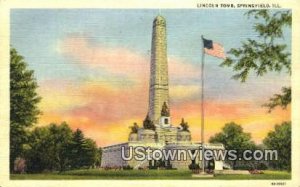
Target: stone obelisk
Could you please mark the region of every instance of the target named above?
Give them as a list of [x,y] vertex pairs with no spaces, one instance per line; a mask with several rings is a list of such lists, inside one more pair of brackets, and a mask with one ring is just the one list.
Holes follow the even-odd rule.
[[150,77],[149,100],[149,109],[148,114],[150,118],[153,122],[157,123],[161,116],[161,112],[164,101],[169,107],[169,97],[168,76],[168,72],[167,51],[166,28],[166,23],[165,18],[159,15],[154,19],[153,24],[152,38],[151,59]]

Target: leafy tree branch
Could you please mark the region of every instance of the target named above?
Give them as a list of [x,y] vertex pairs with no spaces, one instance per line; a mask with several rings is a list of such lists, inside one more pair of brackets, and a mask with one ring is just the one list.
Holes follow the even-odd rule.
[[284,109],[290,104],[291,100],[291,87],[283,87],[282,89],[282,93],[280,94],[274,94],[274,96],[269,99],[269,102],[261,106],[267,107],[269,108],[269,112],[271,112],[275,107],[280,106]]
[[[228,51],[230,56],[223,61],[221,65],[223,67],[231,67],[235,73],[233,78],[242,82],[245,82],[251,72],[255,73],[258,76],[262,76],[269,72],[280,72],[286,69],[286,73],[291,74],[291,53],[287,49],[287,45],[283,43],[280,43],[280,39],[284,39],[284,28],[291,28],[292,19],[291,10],[285,10],[273,12],[268,10],[251,10],[246,13],[248,18],[253,17],[257,23],[254,23],[254,29],[258,35],[258,39],[252,39],[248,38],[246,41],[242,42],[242,46],[238,48],[233,48]],[[267,107],[271,110],[278,106],[285,108],[291,101],[291,88],[282,87],[283,94],[275,94],[274,97],[270,98],[270,103],[263,105]]]

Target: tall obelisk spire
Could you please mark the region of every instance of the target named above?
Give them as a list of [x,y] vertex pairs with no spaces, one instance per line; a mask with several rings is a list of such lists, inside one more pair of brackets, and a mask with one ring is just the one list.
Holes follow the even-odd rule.
[[163,104],[166,103],[169,107],[169,97],[168,76],[168,72],[167,51],[166,28],[166,23],[165,18],[159,15],[154,19],[153,24],[152,40],[151,57],[150,79],[149,98],[149,110],[148,115],[152,121],[157,122],[161,116],[161,112]]

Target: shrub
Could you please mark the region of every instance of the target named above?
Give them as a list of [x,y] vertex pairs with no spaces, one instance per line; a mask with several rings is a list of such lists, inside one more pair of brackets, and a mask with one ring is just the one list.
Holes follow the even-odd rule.
[[134,170],[132,169],[134,168],[129,165],[125,166],[123,166],[122,169],[125,170]]
[[264,163],[258,163],[257,167],[255,167],[259,170],[264,170],[268,169],[268,166]]
[[193,163],[189,165],[189,169],[192,170],[199,170],[200,168],[199,164],[198,164]]
[[153,169],[151,170],[156,169],[158,168],[158,167],[154,165],[152,165],[148,167],[150,168],[148,169]]
[[165,168],[169,170],[175,169],[173,167],[172,169],[172,164],[170,164],[165,167]]
[[26,162],[25,159],[19,157],[15,160],[14,165],[14,171],[17,173],[24,173],[25,171],[26,166]]

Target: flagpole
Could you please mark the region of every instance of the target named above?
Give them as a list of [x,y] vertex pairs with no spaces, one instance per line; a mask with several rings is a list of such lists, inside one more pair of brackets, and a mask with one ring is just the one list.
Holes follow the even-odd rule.
[[203,35],[201,35],[202,41],[202,51],[201,68],[201,134],[202,152],[202,172],[204,175],[205,171],[205,166],[204,149],[204,63],[205,55],[204,46]]

